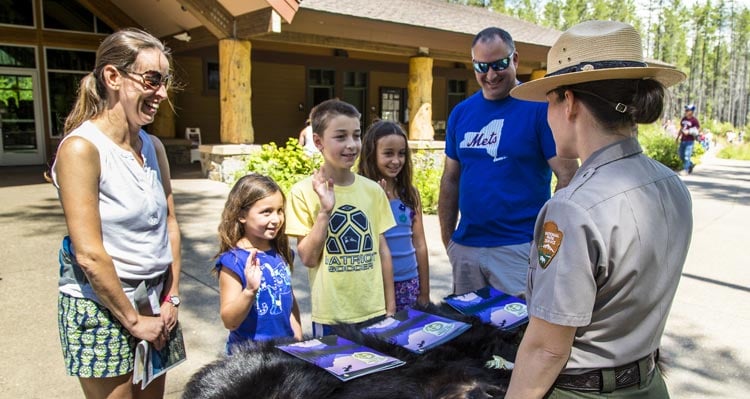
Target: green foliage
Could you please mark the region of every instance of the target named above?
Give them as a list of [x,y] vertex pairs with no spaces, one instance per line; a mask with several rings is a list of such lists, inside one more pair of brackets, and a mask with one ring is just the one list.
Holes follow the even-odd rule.
[[666,135],[657,124],[639,125],[639,141],[644,149],[644,153],[651,158],[663,164],[673,170],[678,170],[682,168],[682,162],[679,157],[678,152],[678,145],[673,137]]
[[732,125],[731,123],[727,122],[720,122],[716,120],[709,120],[702,124],[702,129],[711,131],[715,135],[722,137],[726,137],[726,133],[730,131],[738,131]]
[[261,146],[261,150],[246,157],[246,161],[245,168],[237,172],[235,178],[238,179],[242,176],[251,173],[256,173],[268,176],[277,182],[284,192],[287,193],[293,184],[312,174],[314,170],[318,169],[322,163],[322,157],[318,152],[313,157],[306,155],[296,138],[289,138],[285,147],[279,147],[273,142]]
[[415,151],[412,153],[413,171],[413,175],[414,183],[420,194],[422,203],[423,213],[428,214],[436,214],[437,210],[440,181],[442,175],[443,163],[442,152],[426,151]]
[[750,143],[746,143],[741,145],[727,145],[720,150],[717,154],[718,158],[726,159],[743,160],[750,160]]
[[[308,157],[296,139],[290,138],[287,142],[285,147],[278,147],[274,142],[261,146],[261,150],[246,157],[244,168],[236,173],[235,180],[249,173],[256,173],[266,175],[274,179],[286,194],[292,185],[310,175],[321,166],[323,160],[321,155],[316,153],[313,157]],[[420,193],[424,214],[436,214],[443,163],[442,152],[426,151],[414,151],[412,155],[414,183]]]
[[[639,141],[644,150],[644,153],[651,158],[663,164],[673,170],[678,170],[682,169],[683,164],[679,156],[678,149],[679,145],[673,137],[667,135],[659,125],[655,123],[647,125],[639,125]],[[706,153],[702,145],[696,141],[691,159],[695,165],[700,164],[702,156]]]

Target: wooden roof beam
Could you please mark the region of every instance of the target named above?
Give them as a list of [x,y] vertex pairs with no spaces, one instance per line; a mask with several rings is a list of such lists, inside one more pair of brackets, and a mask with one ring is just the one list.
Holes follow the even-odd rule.
[[299,8],[299,0],[266,0],[269,5],[279,14],[284,21],[288,23],[292,23],[292,20]]
[[176,0],[215,36],[219,39],[234,37],[234,29],[235,19],[233,15],[216,0]]
[[238,38],[253,39],[254,36],[266,34],[273,31],[273,14],[274,10],[270,7],[258,10],[237,17],[236,22],[237,29],[236,34]]
[[110,0],[77,0],[81,5],[93,13],[98,18],[115,30],[119,30],[128,27],[135,27],[142,28],[142,26],[125,13]]
[[[417,47],[401,46],[384,43],[377,43],[360,40],[299,33],[295,32],[283,31],[284,32],[254,36],[252,40],[297,44],[354,51],[371,52],[408,57],[420,55],[420,49]],[[439,50],[430,48],[428,56],[438,60],[467,63],[469,58],[468,52],[458,52]]]

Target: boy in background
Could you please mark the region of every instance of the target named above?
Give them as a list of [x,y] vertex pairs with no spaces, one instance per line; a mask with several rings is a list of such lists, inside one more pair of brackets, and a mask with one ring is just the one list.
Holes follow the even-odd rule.
[[324,163],[313,175],[297,183],[291,188],[287,201],[287,234],[297,238],[297,247],[301,262],[308,268],[311,291],[313,335],[319,337],[333,333],[330,325],[342,323],[357,324],[396,312],[391,257],[383,233],[395,225],[388,201],[383,189],[375,182],[350,171],[361,150],[360,114],[353,105],[333,99],[317,105],[310,114],[314,144],[323,155]]

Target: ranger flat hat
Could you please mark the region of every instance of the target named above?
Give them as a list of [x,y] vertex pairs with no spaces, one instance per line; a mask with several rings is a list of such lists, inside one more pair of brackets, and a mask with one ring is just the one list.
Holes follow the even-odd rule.
[[631,25],[613,21],[587,21],[574,26],[563,33],[548,52],[547,64],[548,72],[545,77],[524,83],[511,90],[510,95],[519,99],[544,102],[548,92],[562,86],[594,81],[616,79],[654,79],[660,82],[665,88],[683,81],[687,76],[677,69],[662,67],[650,67],[644,62],[642,45],[640,35]]

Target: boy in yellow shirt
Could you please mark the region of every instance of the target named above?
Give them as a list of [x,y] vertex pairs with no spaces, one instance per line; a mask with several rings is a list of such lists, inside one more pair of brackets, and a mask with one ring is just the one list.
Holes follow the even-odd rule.
[[391,257],[383,233],[395,225],[386,195],[378,184],[351,171],[361,149],[360,113],[350,104],[333,98],[318,105],[311,112],[314,144],[323,155],[324,163],[313,175],[297,183],[291,188],[287,201],[287,234],[297,238],[297,247],[301,262],[308,268],[311,291],[313,335],[318,337],[331,334],[331,325],[341,323],[361,323],[396,312]]

